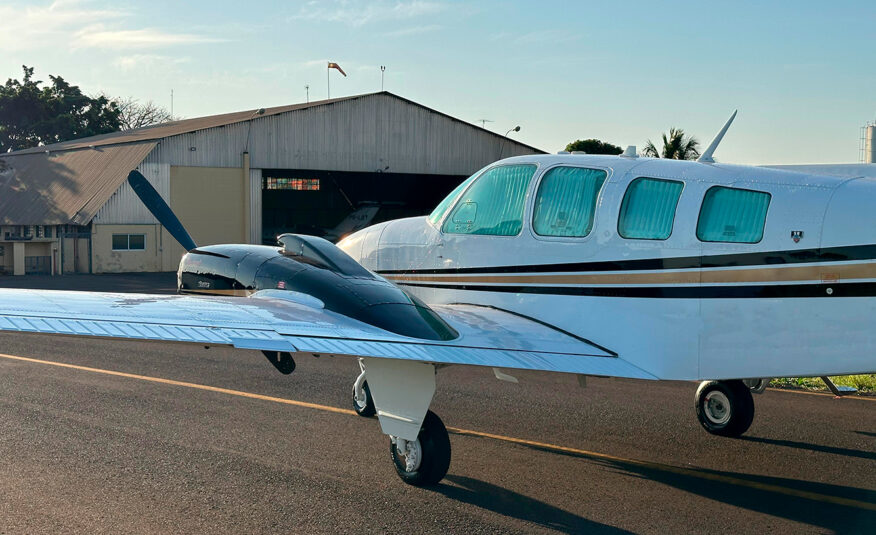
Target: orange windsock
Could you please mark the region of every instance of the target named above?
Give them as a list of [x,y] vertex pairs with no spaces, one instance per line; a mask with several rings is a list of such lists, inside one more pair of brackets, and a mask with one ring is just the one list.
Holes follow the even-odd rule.
[[347,76],[345,72],[343,70],[338,64],[333,62],[329,62],[327,68],[332,69],[332,68],[337,69],[340,73],[346,77]]

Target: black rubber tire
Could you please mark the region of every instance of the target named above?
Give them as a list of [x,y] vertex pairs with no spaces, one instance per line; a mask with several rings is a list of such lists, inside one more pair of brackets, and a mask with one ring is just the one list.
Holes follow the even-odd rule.
[[362,417],[371,417],[376,414],[376,410],[372,396],[367,381],[363,382],[363,389],[366,395],[366,403],[364,407],[359,405],[355,396],[355,385],[354,387],[352,399],[352,404],[355,412]]
[[428,411],[420,430],[418,437],[422,451],[422,460],[418,470],[411,472],[406,471],[405,466],[398,455],[395,445],[390,440],[390,452],[393,463],[399,476],[405,483],[415,486],[430,486],[439,483],[444,477],[449,469],[451,457],[451,447],[448,433],[441,419],[431,411]]
[[[753,421],[754,415],[754,403],[751,391],[741,380],[731,380],[729,381],[704,381],[697,390],[695,398],[695,407],[698,420],[705,430],[712,434],[727,437],[739,437],[748,430]],[[706,405],[709,394],[716,391],[720,392],[728,399],[730,417],[726,423],[717,423],[709,419],[706,414]]]

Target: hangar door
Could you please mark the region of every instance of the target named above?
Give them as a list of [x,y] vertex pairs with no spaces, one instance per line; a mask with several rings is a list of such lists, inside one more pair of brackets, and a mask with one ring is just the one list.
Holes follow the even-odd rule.
[[428,175],[379,172],[349,172],[322,170],[284,169],[262,169],[262,244],[274,244],[276,235],[287,232],[317,235],[335,241],[348,233],[353,224],[351,217],[364,226],[392,219],[428,214],[445,196],[466,177],[455,175]]
[[[241,168],[218,168],[170,166],[170,204],[172,209],[198,245],[206,245],[222,243],[246,243],[244,211],[245,193]],[[184,251],[165,229],[162,233],[163,270],[176,270],[180,259]]]

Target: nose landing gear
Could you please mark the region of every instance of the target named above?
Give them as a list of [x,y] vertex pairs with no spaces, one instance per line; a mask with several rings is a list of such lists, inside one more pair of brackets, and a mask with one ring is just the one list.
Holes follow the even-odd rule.
[[352,393],[353,409],[359,416],[366,417],[370,417],[376,415],[376,410],[371,392],[366,379],[365,368],[363,360],[360,357],[359,362],[361,373],[357,378],[353,385]]

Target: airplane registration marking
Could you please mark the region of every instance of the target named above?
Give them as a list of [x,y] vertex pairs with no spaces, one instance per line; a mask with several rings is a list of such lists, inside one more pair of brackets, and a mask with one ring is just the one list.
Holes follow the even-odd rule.
[[876,278],[876,262],[855,264],[820,266],[799,266],[744,269],[707,269],[701,270],[622,273],[582,274],[484,275],[404,275],[398,274],[384,275],[388,280],[410,282],[483,283],[562,284],[683,284],[745,283],[766,282],[832,281]]
[[[447,426],[447,430],[452,433],[479,438],[484,438],[563,453],[569,453],[593,459],[608,460],[675,474],[801,498],[844,506],[876,511],[876,503],[862,501],[795,489],[778,485],[750,481],[726,475],[703,472],[693,469],[679,467],[656,462],[626,458],[603,453],[525,439]],[[200,384],[71,364],[0,353],[0,358],[30,363],[47,365],[81,371],[207,391],[246,398],[278,403],[346,415],[357,415],[353,410],[224,388]],[[852,398],[876,402],[876,398]]]

